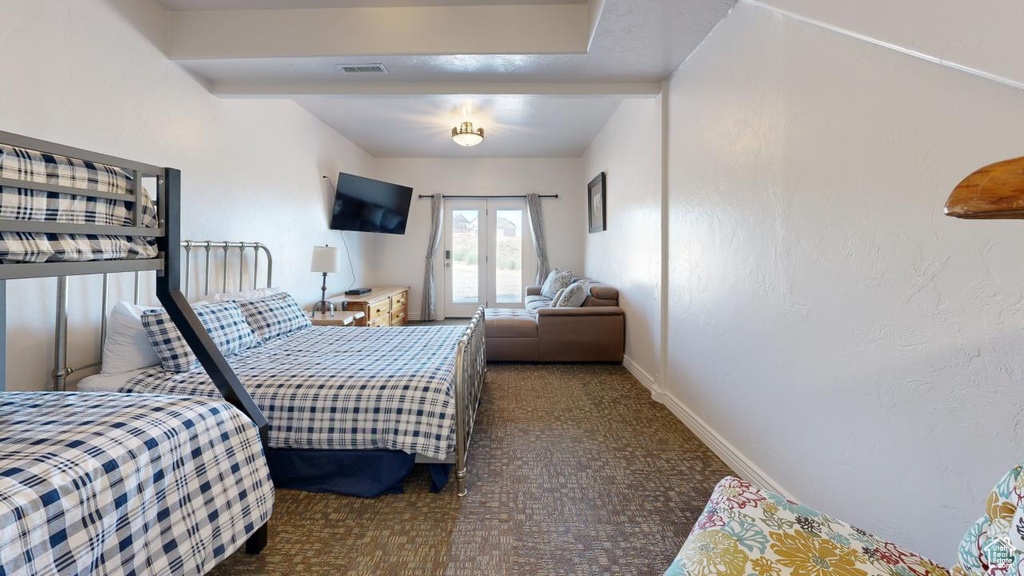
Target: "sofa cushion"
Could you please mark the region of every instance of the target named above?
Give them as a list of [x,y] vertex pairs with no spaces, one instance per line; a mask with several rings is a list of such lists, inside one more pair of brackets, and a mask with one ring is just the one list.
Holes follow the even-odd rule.
[[706,507],[665,576],[744,576],[750,574],[773,576],[788,574],[851,576],[891,576],[899,574],[923,576],[948,576],[948,572],[933,562],[848,524],[768,491],[763,491],[740,479],[727,477],[716,486]]
[[554,298],[558,291],[567,287],[572,282],[573,276],[571,271],[561,271],[557,269],[551,271],[545,280],[541,289],[541,294],[549,298]]
[[525,303],[525,309],[532,312],[535,312],[541,309],[550,308],[551,306],[551,300],[546,298],[542,300],[537,300]]
[[516,309],[486,309],[485,314],[485,334],[487,338],[537,338],[538,332],[536,315],[528,310]]

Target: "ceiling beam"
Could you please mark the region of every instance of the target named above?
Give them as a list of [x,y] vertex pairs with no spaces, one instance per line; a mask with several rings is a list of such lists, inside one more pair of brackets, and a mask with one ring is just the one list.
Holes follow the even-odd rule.
[[227,98],[289,98],[303,96],[378,96],[493,95],[580,96],[616,96],[653,97],[661,93],[661,83],[527,83],[505,82],[389,82],[241,83],[215,83],[209,86],[210,91],[217,96]]
[[348,8],[325,9],[186,11],[170,13],[169,56],[172,60],[353,56],[511,54],[584,54],[600,13],[587,4],[534,5],[510,5]]

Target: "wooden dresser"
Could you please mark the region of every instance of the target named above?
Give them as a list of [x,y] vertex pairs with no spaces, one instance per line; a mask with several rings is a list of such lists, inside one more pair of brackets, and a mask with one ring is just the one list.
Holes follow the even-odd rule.
[[406,325],[408,317],[408,301],[409,287],[386,286],[388,287],[376,287],[369,293],[357,296],[350,296],[340,295],[330,300],[340,306],[341,302],[347,302],[346,309],[350,311],[360,311],[364,312],[364,317],[356,320],[354,325],[377,327]]

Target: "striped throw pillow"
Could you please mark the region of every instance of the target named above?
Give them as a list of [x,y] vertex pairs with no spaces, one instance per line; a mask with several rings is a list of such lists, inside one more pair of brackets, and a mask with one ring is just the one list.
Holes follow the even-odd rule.
[[245,319],[254,331],[259,342],[264,343],[274,338],[288,334],[312,326],[311,321],[291,295],[287,293],[282,293],[262,298],[237,302]]
[[[225,357],[247,349],[257,344],[256,335],[247,323],[237,303],[228,302],[211,304],[198,305],[193,308],[197,316],[219,350]],[[164,309],[154,309],[145,311],[141,319],[148,338],[161,362],[163,369],[170,372],[187,372],[198,367],[198,359]]]

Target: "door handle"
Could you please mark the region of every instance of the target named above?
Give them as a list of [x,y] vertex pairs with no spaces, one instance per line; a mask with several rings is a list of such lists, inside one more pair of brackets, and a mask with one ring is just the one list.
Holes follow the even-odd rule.
[[451,250],[449,249],[450,250],[445,250],[445,258],[446,260],[450,260],[451,258]]

